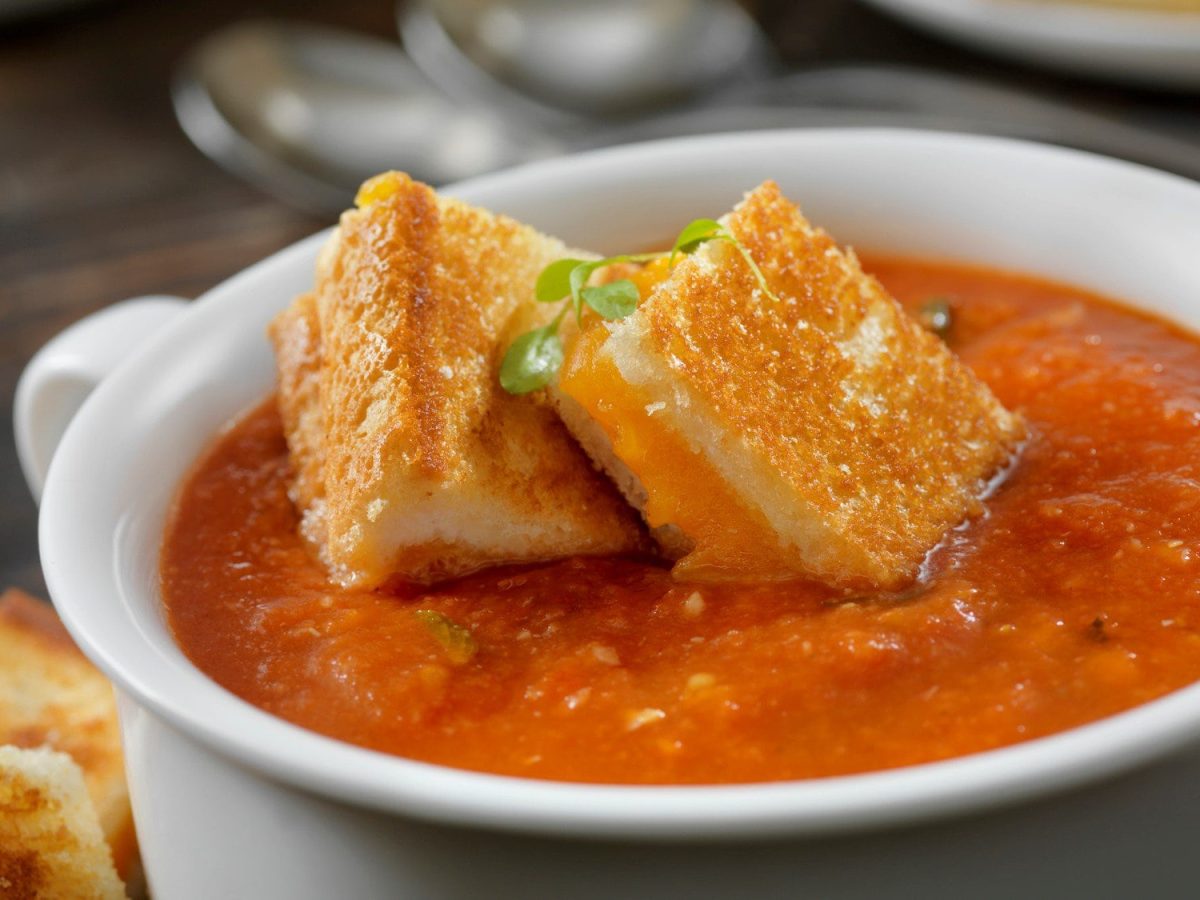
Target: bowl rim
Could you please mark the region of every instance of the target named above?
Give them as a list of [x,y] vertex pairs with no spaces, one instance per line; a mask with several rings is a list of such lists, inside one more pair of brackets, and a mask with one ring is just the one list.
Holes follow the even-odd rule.
[[[125,361],[96,389],[67,429],[48,473],[38,527],[45,578],[66,626],[85,652],[121,689],[174,728],[225,757],[270,778],[347,803],[425,820],[558,836],[664,840],[741,839],[838,833],[919,821],[1005,805],[1116,774],[1200,739],[1200,682],[1126,712],[1057,734],[971,755],[890,770],[799,781],[710,786],[628,786],[554,782],[454,769],[357,747],[292,725],[235,697],[193,666],[164,669],[153,639],[140,628],[116,581],[114,550],[108,549],[109,571],[99,572],[73,562],[80,541],[109,539],[87,533],[78,509],[88,498],[73,487],[94,478],[96,436],[111,430],[120,395],[147,379],[147,367],[214,321],[253,284],[311,254],[328,232],[318,233],[266,258],[204,293],[189,309]],[[736,159],[739,150],[767,145],[781,152],[804,144],[834,148],[857,142],[887,142],[925,153],[975,153],[1006,158],[1011,163],[1077,167],[1138,185],[1146,193],[1177,196],[1200,219],[1200,184],[1143,167],[1076,151],[1005,139],[892,129],[812,129],[682,138],[607,149],[533,164],[456,185],[446,190],[467,199],[522,182],[620,172],[627,166],[692,154]],[[122,654],[111,635],[120,633],[120,643],[139,652]],[[103,610],[116,611],[97,628]]]

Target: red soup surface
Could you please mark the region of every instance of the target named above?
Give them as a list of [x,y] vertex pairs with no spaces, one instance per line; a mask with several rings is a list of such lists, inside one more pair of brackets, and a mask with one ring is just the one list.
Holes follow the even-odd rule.
[[297,517],[287,497],[288,462],[274,403],[266,402],[224,432],[185,482],[164,540],[162,593],[177,642],[200,669],[241,698],[294,723],[365,747],[457,767],[549,779],[626,783],[720,783],[805,778],[903,766],[1012,744],[1122,711],[1200,678],[1200,343],[1180,329],[1065,286],[975,268],[875,257],[868,266],[911,309],[936,296],[950,299],[954,313],[950,343],[1009,407],[1024,412],[1033,433],[1016,467],[988,502],[985,515],[958,529],[930,556],[929,577],[903,594],[845,598],[808,583],[703,586],[678,583],[657,563],[622,558],[572,559],[540,566],[492,570],[432,589],[345,591],[331,585],[296,533]]

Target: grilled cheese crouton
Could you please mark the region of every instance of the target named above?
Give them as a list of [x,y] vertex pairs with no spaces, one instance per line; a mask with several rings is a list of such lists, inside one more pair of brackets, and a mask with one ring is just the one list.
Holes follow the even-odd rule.
[[106,900],[126,897],[124,887],[115,870],[96,812],[88,795],[80,768],[68,755],[45,748],[28,750],[4,745],[0,749],[0,897],[33,900]]
[[678,262],[631,316],[614,323],[594,322],[569,347],[558,385],[559,407],[566,422],[599,464],[609,468],[631,502],[640,507],[649,525],[666,531],[679,576],[700,579],[812,577],[847,589],[896,588],[915,576],[924,557],[952,526],[978,510],[985,483],[1005,464],[1023,433],[1021,421],[1003,409],[987,389],[939,340],[908,317],[876,280],[863,273],[854,255],[811,226],[773,183],[767,181],[721,221],[757,263],[775,297],[766,294],[735,246],[712,240]]
[[138,852],[127,786],[112,685],[79,651],[50,606],[12,589],[0,597],[0,743],[25,748],[47,746],[70,755],[83,771],[85,782],[120,875],[127,880],[138,878]]
[[562,244],[512,220],[443,197],[400,173],[387,173],[368,182],[319,259],[314,301],[303,298],[272,327],[280,371],[280,402],[297,478],[293,494],[304,511],[306,535],[314,538],[334,578],[344,585],[377,585],[392,576],[427,583],[497,564],[540,561],[576,554],[607,554],[639,550],[645,537],[637,518],[572,440],[543,395],[509,396],[495,377],[504,351],[516,335],[545,322],[555,311],[535,302],[535,281],[544,266],[568,252]]
[[47,746],[70,755],[82,769],[85,781],[121,878],[137,881],[140,876],[137,845],[125,776],[112,684],[79,651],[50,606],[13,589],[0,596],[0,743],[25,748]]

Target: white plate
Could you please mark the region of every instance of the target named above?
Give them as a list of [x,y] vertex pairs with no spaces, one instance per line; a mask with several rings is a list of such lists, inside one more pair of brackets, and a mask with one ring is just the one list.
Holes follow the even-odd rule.
[[1105,7],[1070,0],[864,0],[874,6],[945,37],[996,54],[1081,75],[1099,76],[1123,82],[1184,89],[1200,89],[1200,13],[1141,10]]

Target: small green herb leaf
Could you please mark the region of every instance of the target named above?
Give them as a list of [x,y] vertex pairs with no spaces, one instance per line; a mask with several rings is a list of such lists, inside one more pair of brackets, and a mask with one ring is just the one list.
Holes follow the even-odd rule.
[[701,244],[716,237],[724,232],[723,226],[715,220],[706,218],[700,218],[691,222],[683,228],[677,237],[672,249],[670,262],[673,266],[676,256],[680,253],[686,254],[693,251]]
[[500,381],[503,388],[511,394],[525,394],[546,386],[552,381],[563,361],[563,346],[557,332],[559,318],[549,325],[521,334],[512,344],[506,353],[500,369]]
[[582,263],[573,268],[569,277],[570,294],[573,302],[573,306],[577,319],[581,314],[583,301],[582,292],[595,269],[604,264],[605,260]]
[[932,297],[919,308],[918,319],[925,328],[936,334],[944,340],[948,338],[953,326],[953,313],[950,301],[944,297]]
[[[552,323],[519,336],[508,349],[502,362],[499,377],[503,389],[513,394],[524,394],[546,386],[553,380],[563,361],[564,353],[562,342],[557,333],[559,324],[570,308],[580,322],[584,304],[607,320],[622,319],[634,312],[640,299],[639,291],[633,280],[621,279],[589,288],[588,282],[596,270],[617,263],[643,263],[666,257],[667,253],[620,254],[599,260],[560,259],[546,266],[539,275],[535,287],[536,301],[547,303],[564,301],[564,305]],[[711,219],[696,219],[688,224],[679,234],[669,255],[671,266],[679,253],[689,254],[706,241],[719,240],[729,243],[744,259],[767,297],[779,300],[770,289],[762,272],[745,247],[718,221]]]
[[636,309],[640,296],[637,286],[629,279],[622,279],[594,287],[584,288],[581,293],[583,301],[605,319],[621,319],[631,314]]
[[746,248],[729,230],[716,220],[702,218],[691,221],[679,234],[671,251],[669,263],[673,266],[679,253],[691,253],[702,244],[714,240],[724,241],[733,247],[740,254],[751,270],[764,294],[777,302],[778,298],[770,288],[763,273]]
[[437,611],[425,609],[415,611],[415,615],[428,629],[437,642],[442,646],[451,662],[458,666],[470,661],[478,651],[478,646],[470,631]]
[[560,301],[573,292],[570,278],[573,270],[580,265],[584,265],[584,261],[576,259],[567,258],[555,261],[544,268],[537,279],[535,291],[538,302],[549,303]]

